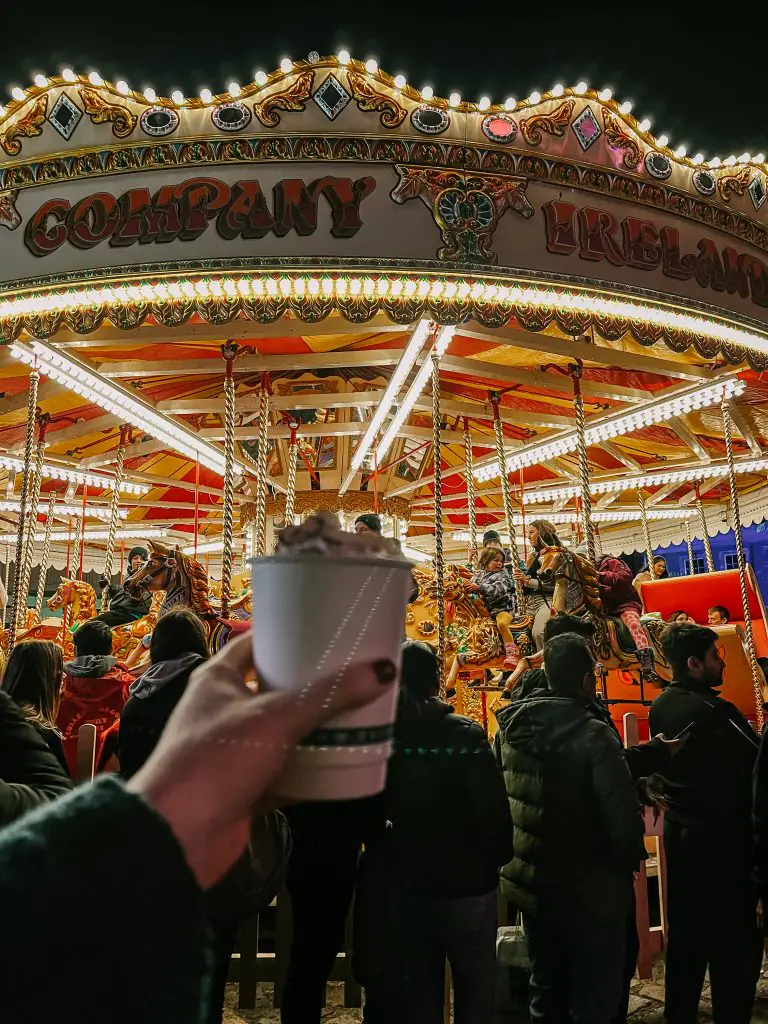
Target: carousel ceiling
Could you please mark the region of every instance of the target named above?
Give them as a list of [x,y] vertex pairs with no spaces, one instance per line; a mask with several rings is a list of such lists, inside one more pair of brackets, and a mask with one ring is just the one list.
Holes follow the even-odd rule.
[[699,494],[705,506],[723,506],[729,496],[720,398],[730,397],[738,487],[743,496],[759,493],[768,465],[768,324],[768,206],[763,155],[705,161],[654,137],[627,105],[582,83],[498,106],[439,98],[342,54],[293,63],[225,95],[165,98],[68,72],[15,91],[7,109],[0,108],[0,312],[0,536],[13,534],[21,488],[30,366],[42,373],[36,410],[44,419],[46,445],[38,512],[42,524],[52,495],[59,530],[85,509],[88,544],[100,545],[124,440],[119,536],[140,539],[153,529],[187,543],[215,545],[222,529],[224,492],[225,344],[235,343],[235,503],[248,521],[256,485],[262,387],[268,389],[267,456],[270,513],[281,516],[293,436],[298,443],[297,510],[331,506],[350,513],[376,507],[409,522],[409,539],[428,550],[435,519],[432,354],[438,359],[443,525],[460,536],[468,527],[467,460],[472,458],[477,525],[481,529],[504,519],[492,410],[497,402],[516,513],[575,519],[578,478],[572,368],[580,366],[594,507],[604,534],[633,527],[642,490],[652,520],[680,520]]

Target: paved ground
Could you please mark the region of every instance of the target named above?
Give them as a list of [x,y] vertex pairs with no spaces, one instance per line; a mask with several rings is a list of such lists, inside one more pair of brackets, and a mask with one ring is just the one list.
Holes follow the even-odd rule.
[[[663,1024],[663,962],[659,960],[654,971],[654,979],[647,981],[635,981],[630,1009],[632,1024]],[[227,997],[227,1005],[224,1016],[224,1024],[279,1024],[279,1013],[271,1008],[271,986],[262,986],[257,1011],[240,1011],[236,1009],[236,986],[229,985]],[[329,1003],[323,1018],[323,1024],[361,1024],[360,1010],[346,1009],[342,1006],[343,994],[342,985],[330,985],[329,990]],[[758,988],[758,999],[752,1019],[753,1024],[768,1024],[768,970],[766,970]],[[701,1004],[700,1024],[712,1021],[708,987],[706,985]]]

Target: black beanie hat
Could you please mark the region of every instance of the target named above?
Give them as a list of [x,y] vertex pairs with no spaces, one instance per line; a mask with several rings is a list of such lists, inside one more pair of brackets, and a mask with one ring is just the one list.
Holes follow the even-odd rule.
[[484,533],[482,541],[483,547],[492,541],[497,541],[500,545],[501,541],[500,536],[498,532],[493,530],[489,530]]
[[141,556],[144,561],[148,561],[148,552],[146,548],[139,546],[134,546],[129,552],[127,561],[129,566],[132,559],[137,555]]
[[382,534],[382,525],[381,518],[376,513],[366,513],[357,517],[354,523],[362,523],[375,533]]

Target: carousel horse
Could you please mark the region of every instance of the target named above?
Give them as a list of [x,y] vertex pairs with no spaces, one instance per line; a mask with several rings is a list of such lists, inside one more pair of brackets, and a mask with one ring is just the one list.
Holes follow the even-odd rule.
[[48,608],[52,611],[62,610],[62,614],[66,614],[66,609],[70,609],[70,629],[75,628],[96,615],[96,595],[93,587],[85,581],[62,577],[56,591],[47,602]]
[[[28,640],[51,640],[55,641],[59,638],[60,630],[60,622],[56,619],[47,619],[40,621],[35,609],[29,607],[26,611],[24,626],[16,634],[15,642],[19,643]],[[4,664],[4,655],[7,655],[10,631],[4,628],[0,633],[0,672]]]
[[[636,648],[628,629],[620,619],[606,616],[603,612],[599,593],[598,570],[588,559],[565,547],[544,547],[540,553],[539,579],[544,583],[553,584],[552,610],[555,614],[563,612],[578,615],[589,615],[597,629],[594,645],[595,653],[605,672],[615,670],[641,673]],[[642,621],[654,654],[656,675],[663,684],[672,680],[672,669],[662,650],[661,635],[666,625],[662,620],[648,617]]]
[[[233,574],[230,585],[229,618],[233,620],[251,619],[252,612],[251,576],[250,571]],[[221,581],[211,578],[209,582],[209,599],[215,614],[221,615]]]
[[113,644],[112,655],[131,668],[141,660],[141,655],[148,650],[142,643],[144,637],[151,635],[158,617],[165,595],[164,591],[157,591],[152,594],[150,610],[148,614],[132,622],[120,625],[112,628]]
[[209,648],[214,654],[232,636],[247,629],[249,623],[244,620],[224,619],[216,615],[209,598],[209,582],[207,574],[200,562],[183,552],[180,547],[172,549],[157,542],[148,541],[150,558],[133,574],[125,580],[124,586],[128,593],[135,593],[142,589],[153,594],[162,590],[166,593],[158,612],[158,619],[175,606],[186,606],[192,609],[204,623],[207,631]]

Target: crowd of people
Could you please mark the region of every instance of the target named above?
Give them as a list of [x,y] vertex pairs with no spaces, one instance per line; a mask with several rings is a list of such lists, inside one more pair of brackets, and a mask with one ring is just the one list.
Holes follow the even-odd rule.
[[[240,925],[283,881],[291,901],[292,941],[280,1008],[284,1024],[320,1024],[327,981],[353,922],[353,973],[364,989],[366,1024],[438,1024],[443,1018],[446,961],[451,966],[455,1024],[493,1024],[499,893],[522,919],[530,964],[530,1020],[599,1024],[625,1021],[638,952],[634,878],[645,856],[643,806],[664,810],[667,881],[666,1021],[670,1024],[694,1022],[707,969],[716,1022],[749,1022],[763,954],[762,901],[768,900],[768,752],[748,721],[719,694],[724,668],[715,632],[677,611],[663,634],[663,650],[675,674],[650,707],[650,741],[626,749],[596,687],[589,621],[551,612],[537,568],[538,552],[557,537],[539,520],[528,565],[511,566],[496,536],[484,546],[475,585],[504,631],[516,584],[541,597],[539,667],[516,666],[492,746],[483,729],[440,698],[438,662],[430,644],[405,641],[393,749],[384,793],[361,800],[294,805],[277,819],[272,789],[291,746],[329,715],[365,703],[394,682],[395,666],[377,663],[343,681],[321,682],[309,698],[254,692],[249,636],[233,642],[211,659],[204,627],[191,610],[179,607],[160,617],[150,639],[148,666],[129,671],[112,656],[112,630],[102,614],[74,633],[75,657],[64,663],[59,646],[43,641],[24,641],[11,653],[0,688],[0,894],[5,912],[0,937],[0,1009],[5,1020],[36,1021],[62,1010],[61,996],[78,964],[87,963],[93,983],[79,1020],[124,1020],[220,1022],[227,974]],[[74,790],[78,728],[95,724],[100,780]],[[615,612],[637,615],[631,576],[622,564],[603,569],[621,577],[623,599]],[[36,964],[45,974],[46,991],[31,997]],[[709,614],[718,626],[731,617],[718,605]],[[265,881],[266,847],[274,862]],[[49,913],[68,898],[68,913]],[[44,935],[33,923],[46,913]]]

